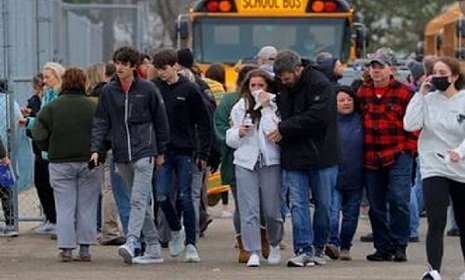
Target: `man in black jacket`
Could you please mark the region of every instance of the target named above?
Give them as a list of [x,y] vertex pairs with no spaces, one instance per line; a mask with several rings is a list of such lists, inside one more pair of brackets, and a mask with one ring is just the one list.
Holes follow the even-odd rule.
[[[333,112],[333,87],[321,72],[310,66],[303,66],[299,54],[287,50],[278,53],[275,61],[274,68],[281,90],[276,97],[281,119],[277,129],[268,135],[270,139],[280,144],[281,150],[281,165],[284,171],[283,183],[285,188],[289,191],[293,229],[293,240],[295,256],[288,261],[287,266],[312,266],[316,263],[323,264],[321,256],[323,252],[317,247],[314,255],[312,247],[314,241],[322,240],[323,245],[327,241],[329,230],[329,219],[330,189],[321,182],[320,171],[322,154],[321,149],[329,123],[337,112]],[[315,219],[320,223],[314,226],[316,230],[322,232],[314,235],[309,210],[309,195],[310,185],[316,207],[320,212],[315,214]]]
[[[152,190],[151,186],[154,164],[157,168],[164,164],[164,156],[169,138],[169,131],[166,112],[160,93],[153,83],[139,78],[136,71],[139,55],[135,49],[128,47],[122,47],[115,52],[113,58],[116,68],[117,79],[109,82],[102,90],[93,123],[91,149],[92,153],[91,160],[97,165],[98,152],[105,149],[104,143],[108,133],[111,137],[113,155],[131,196],[131,206],[126,244],[119,247],[119,253],[126,263],[150,264],[162,262],[160,245],[158,239],[158,234],[155,227],[149,202]],[[135,246],[142,231],[147,245],[144,255],[133,259]]]
[[[186,246],[185,261],[190,262],[200,262],[196,245],[196,225],[192,197],[192,169],[194,165],[202,171],[206,168],[211,142],[212,125],[200,92],[196,84],[177,74],[177,65],[178,57],[176,51],[172,49],[165,49],[156,53],[153,58],[153,62],[159,77],[153,81],[159,88],[165,102],[170,128],[170,140],[166,154],[166,162],[157,173],[156,188],[157,201],[161,207],[166,217],[172,231],[172,238],[170,244],[170,254],[174,257],[182,253],[184,249],[184,238]],[[178,184],[178,201],[183,217],[185,232],[182,227],[174,206],[171,202],[172,173],[175,172]],[[198,133],[199,146],[198,148],[196,133]],[[197,149],[196,158],[194,158],[194,153]],[[192,164],[195,160],[196,165]]]

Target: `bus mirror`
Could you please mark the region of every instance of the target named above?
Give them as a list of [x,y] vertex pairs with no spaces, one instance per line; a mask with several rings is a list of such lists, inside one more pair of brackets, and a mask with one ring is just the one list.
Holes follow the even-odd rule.
[[436,51],[440,51],[441,50],[443,41],[442,36],[441,34],[437,34],[435,38],[435,43]]
[[178,22],[177,27],[176,25],[178,35],[181,40],[185,40],[187,39],[189,34],[188,29],[188,23],[184,21],[180,21],[182,22]]
[[370,34],[366,27],[362,24],[355,24],[355,42],[358,56],[360,57],[364,57],[366,53],[366,50],[369,45]]
[[465,37],[465,19],[458,19],[456,23],[456,35],[458,38],[462,38]]
[[421,61],[423,59],[424,55],[424,41],[421,41],[417,43],[415,53],[416,60]]

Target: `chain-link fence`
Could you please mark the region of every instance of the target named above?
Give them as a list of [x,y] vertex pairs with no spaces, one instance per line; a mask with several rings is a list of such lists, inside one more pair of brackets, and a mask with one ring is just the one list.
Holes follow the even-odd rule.
[[[33,91],[31,83],[32,77],[42,69],[46,62],[51,61],[58,62],[65,66],[71,65],[85,68],[95,63],[108,61],[114,49],[123,45],[131,45],[143,50],[148,47],[153,39],[146,32],[149,27],[149,19],[153,17],[147,8],[147,1],[137,1],[138,4],[68,4],[58,0],[0,0],[0,79],[7,81],[10,85],[9,90],[0,91],[0,135],[3,141],[8,147],[13,169],[18,178],[16,183],[11,189],[0,188],[5,193],[11,192],[10,202],[1,202],[7,206],[12,205],[12,219],[17,231],[18,221],[42,221],[43,217],[39,200],[33,183],[33,155],[30,141],[23,129],[16,126],[21,115],[20,108],[25,106]],[[3,207],[0,211],[0,228],[8,221],[7,208]]]

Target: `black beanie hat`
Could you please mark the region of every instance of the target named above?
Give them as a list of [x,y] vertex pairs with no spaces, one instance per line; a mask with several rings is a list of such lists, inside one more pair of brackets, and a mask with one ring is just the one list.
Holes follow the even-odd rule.
[[180,64],[180,65],[190,69],[193,67],[194,63],[194,58],[192,53],[189,48],[185,48],[177,51],[178,60],[178,64]]

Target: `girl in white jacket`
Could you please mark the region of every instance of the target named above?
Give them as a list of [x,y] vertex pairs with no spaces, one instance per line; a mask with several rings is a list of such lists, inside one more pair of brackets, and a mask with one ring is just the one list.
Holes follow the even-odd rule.
[[280,245],[283,235],[283,222],[280,214],[281,198],[281,175],[279,147],[267,138],[268,133],[275,129],[279,120],[276,114],[277,107],[273,100],[274,95],[267,92],[272,82],[271,76],[263,70],[258,69],[250,72],[246,78],[241,89],[241,99],[236,103],[231,112],[231,127],[226,134],[226,144],[235,149],[234,160],[237,184],[237,193],[240,212],[242,239],[244,247],[250,254],[247,266],[256,267],[260,265],[261,238],[260,233],[260,204],[261,204],[266,225],[267,236],[270,244],[270,254],[268,258],[268,264],[280,264]]
[[[426,242],[427,259],[431,267],[431,271],[426,272],[421,279],[426,280],[441,280],[440,274],[443,252],[443,238],[447,220],[447,209],[450,197],[454,210],[455,218],[460,231],[460,241],[462,254],[465,258],[465,121],[465,77],[460,71],[460,65],[457,59],[450,57],[441,57],[434,65],[432,76],[427,78],[408,105],[404,119],[404,130],[413,131],[421,130],[418,142],[424,201],[427,215],[428,227]],[[465,273],[460,276],[459,280],[465,280]]]

